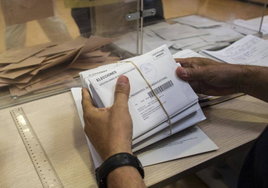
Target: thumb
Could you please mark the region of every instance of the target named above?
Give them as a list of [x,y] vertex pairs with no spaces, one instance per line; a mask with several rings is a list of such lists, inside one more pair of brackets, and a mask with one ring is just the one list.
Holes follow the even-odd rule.
[[117,81],[115,91],[115,99],[114,104],[121,105],[126,105],[127,108],[129,96],[130,90],[130,86],[128,78],[125,76],[120,76]]
[[178,67],[176,70],[176,72],[178,76],[179,77],[184,80],[187,81],[203,80],[205,79],[207,75],[207,70],[206,72],[205,68],[197,68],[199,69],[192,68],[188,68]]

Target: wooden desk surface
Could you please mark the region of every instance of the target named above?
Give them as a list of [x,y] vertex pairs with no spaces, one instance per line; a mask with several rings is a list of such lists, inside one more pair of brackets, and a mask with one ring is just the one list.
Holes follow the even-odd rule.
[[[200,128],[221,148],[217,151],[176,160],[145,168],[146,177],[145,181],[147,186],[160,187],[203,168],[208,165],[212,164],[218,160],[233,154],[246,147],[258,136],[265,127],[268,122],[268,104],[248,96],[244,96],[239,98],[204,109],[207,120],[199,124]],[[84,187],[91,188],[96,187],[93,171],[94,169],[87,144],[77,111],[70,92],[58,95],[21,105],[27,116],[65,187],[76,188]],[[25,188],[42,187],[34,168],[9,112],[12,108],[0,110],[0,188],[6,188],[16,187]]]

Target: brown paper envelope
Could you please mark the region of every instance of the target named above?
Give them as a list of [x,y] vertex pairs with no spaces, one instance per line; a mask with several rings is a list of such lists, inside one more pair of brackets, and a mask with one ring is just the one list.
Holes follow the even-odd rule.
[[6,26],[8,26],[16,24],[26,23],[26,22],[39,19],[43,19],[49,17],[54,16],[53,0],[37,0],[35,3],[34,0],[0,0],[3,14]]
[[25,84],[29,82],[33,77],[32,75],[26,74],[27,75],[23,75],[17,78],[13,79],[0,78],[0,83],[11,84]]
[[101,50],[97,50],[92,52],[90,52],[82,55],[78,58],[80,59],[94,57],[99,57],[103,56],[103,52],[99,51]]
[[37,67],[26,67],[28,68],[14,69],[16,70],[5,71],[0,73],[0,77],[3,78],[14,79],[27,73],[28,73],[36,68]]
[[0,83],[0,88],[3,87],[5,87],[9,85],[9,84]]
[[64,65],[59,65],[48,69],[44,71],[41,71],[40,73],[33,77],[33,79],[28,82],[24,84],[16,84],[16,88],[17,87],[21,89],[24,88],[41,81],[45,79],[60,73],[66,70],[68,65],[66,65],[62,64]]
[[52,76],[41,81],[31,85],[25,88],[27,90],[25,91],[31,92],[35,90],[37,90],[41,88],[47,87],[54,84],[54,85],[59,83],[62,82],[73,80],[73,77],[69,74],[65,72],[62,72],[62,73]]
[[29,92],[24,89],[20,89],[15,86],[9,86],[9,91],[11,96],[22,96],[28,94],[28,93]]
[[87,38],[79,37],[75,39],[59,45],[49,48],[38,54],[35,56],[41,57],[53,55],[60,53],[69,51],[83,47],[85,43],[88,39]]
[[122,60],[118,57],[113,57],[111,56],[107,58],[106,61],[119,61]]
[[45,49],[46,49],[47,45],[39,45],[37,46],[29,47],[17,50],[9,50],[1,54],[0,55],[0,64],[7,64],[14,63],[18,63],[32,56]]
[[47,58],[43,61],[45,62],[53,60],[57,58],[61,58],[60,57],[65,55],[68,53],[62,53],[58,54],[46,57]]
[[67,64],[73,61],[76,57],[80,51],[82,49],[77,49],[68,53],[64,56],[62,56],[53,60],[48,63],[46,62],[43,67],[42,70],[46,70],[47,69],[63,63]]
[[82,50],[81,54],[84,54],[94,50],[99,49],[99,48],[112,42],[116,39],[112,38],[105,38],[97,36],[91,36],[86,42]]
[[11,64],[6,66],[0,70],[1,71],[11,70],[23,68],[28,67],[39,65],[45,60],[44,56],[43,58],[39,58],[34,56],[32,57],[31,57],[27,59],[16,64]]

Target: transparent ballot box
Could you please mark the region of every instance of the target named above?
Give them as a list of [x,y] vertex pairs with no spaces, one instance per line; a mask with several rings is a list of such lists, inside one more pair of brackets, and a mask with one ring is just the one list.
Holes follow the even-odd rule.
[[71,87],[81,87],[81,82],[78,74],[80,72],[148,52],[162,45],[167,45],[172,53],[187,49],[198,52],[205,49],[212,50],[223,48],[249,34],[264,38],[268,33],[268,25],[263,21],[266,14],[266,0],[251,1],[221,0],[143,0],[139,1],[133,0],[49,0],[45,1],[39,0],[34,1],[0,0],[1,4],[0,15],[0,108],[6,107],[69,91]]

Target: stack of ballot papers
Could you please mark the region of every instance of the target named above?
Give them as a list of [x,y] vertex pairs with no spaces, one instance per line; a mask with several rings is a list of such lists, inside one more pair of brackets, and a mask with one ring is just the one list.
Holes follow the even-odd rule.
[[[103,66],[87,71],[81,72],[80,76],[84,87],[88,88],[92,97],[94,105],[101,108],[112,106],[115,86],[117,79],[120,75],[125,75],[129,78],[131,89],[129,100],[129,109],[133,122],[133,150],[139,157],[144,166],[150,165],[162,162],[218,149],[218,148],[198,127],[194,127],[178,134],[177,133],[206,119],[198,103],[198,98],[191,88],[188,83],[181,80],[176,76],[175,69],[180,65],[175,62],[173,57],[166,46],[162,46],[146,54],[132,58],[113,64]],[[82,124],[84,126],[81,103],[81,88],[73,88],[72,91]],[[167,111],[171,118],[172,126],[172,136],[170,136],[170,126],[167,121],[167,117],[161,106],[148,86],[141,73],[150,84]],[[95,166],[98,167],[102,162],[99,156],[89,140],[87,139]],[[188,50],[175,57],[184,57],[197,54]],[[141,72],[140,73],[132,63],[136,64]]]
[[205,51],[207,50],[202,51],[202,53],[219,61],[232,64],[248,65],[267,66],[268,66],[268,41],[265,40],[254,36],[252,35],[248,35],[224,49],[217,51]]
[[[80,75],[83,85],[88,88],[92,97],[95,106],[101,108],[112,106],[114,101],[114,92],[117,79],[120,75],[125,75],[130,79],[131,90],[129,100],[129,110],[133,120],[133,150],[136,151],[154,143],[167,137],[170,135],[170,127],[173,134],[195,124],[205,119],[201,109],[198,103],[198,97],[194,92],[188,83],[179,79],[175,72],[176,68],[179,66],[175,61],[167,47],[164,45],[146,54],[119,62],[119,63],[106,66],[80,73]],[[154,94],[155,93],[170,117],[171,123],[173,124],[171,128],[168,122],[168,118],[164,110]],[[148,87],[148,83],[152,87],[153,91]],[[133,65],[134,63],[137,66],[139,70]]]
[[65,87],[69,88],[74,85],[79,85],[73,78],[78,77],[79,72],[100,66],[101,65],[119,61],[119,58],[110,56],[111,52],[103,52],[99,49],[105,45],[110,43],[115,39],[92,36],[89,39],[81,37],[75,39],[61,44],[44,44],[36,46],[19,49],[12,49],[0,54],[0,87],[8,87],[11,96],[20,96],[32,93],[44,92],[50,90],[52,91],[57,88]]

